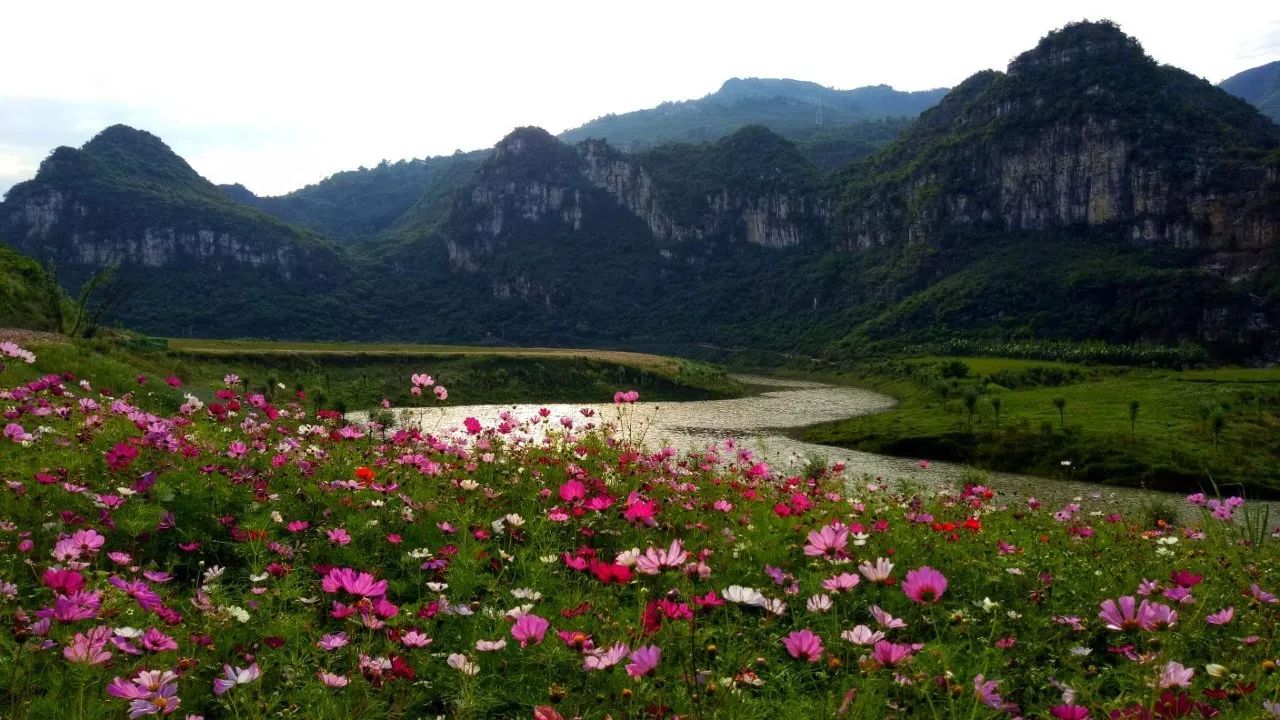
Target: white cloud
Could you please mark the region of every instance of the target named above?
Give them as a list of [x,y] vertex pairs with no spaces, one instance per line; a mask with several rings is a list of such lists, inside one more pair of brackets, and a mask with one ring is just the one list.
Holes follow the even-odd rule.
[[[917,2],[913,3],[791,2],[508,2],[148,2],[112,3],[47,0],[7,7],[0,54],[0,143],[20,154],[20,168],[32,169],[55,144],[81,144],[106,123],[123,122],[154,131],[214,182],[243,182],[258,193],[280,193],[358,165],[490,146],[514,126],[536,124],[557,132],[599,116],[707,94],[731,76],[793,77],[845,88],[885,82],[904,90],[951,86],[981,68],[1000,68],[1048,31],[1071,20],[1110,17],[1139,38],[1154,57],[1217,81],[1249,66],[1280,57],[1275,37],[1276,12],[1269,2],[1217,2],[1209,13],[1201,2]],[[27,113],[25,123],[11,120],[19,111]]]

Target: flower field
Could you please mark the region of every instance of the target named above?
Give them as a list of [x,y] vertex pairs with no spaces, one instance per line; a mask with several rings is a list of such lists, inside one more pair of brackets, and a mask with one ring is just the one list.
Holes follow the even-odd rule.
[[[775,470],[729,440],[696,455],[633,445],[627,436],[634,393],[615,395],[616,417],[541,414],[430,432],[347,423],[335,412],[310,413],[301,394],[266,397],[228,376],[223,388],[189,395],[180,378],[137,380],[182,402],[178,413],[160,415],[135,388],[103,388],[72,374],[36,376],[22,347],[0,343],[0,425],[0,718],[541,718],[1079,718],[1280,717],[1275,624],[1280,620],[1280,542],[1268,518],[1237,498],[1190,497],[1200,519],[1180,526],[1145,526],[1141,518],[1083,501],[1060,507],[1008,503],[982,485],[927,491],[871,478],[838,465],[801,476]],[[426,374],[404,378],[425,405],[449,396]]]

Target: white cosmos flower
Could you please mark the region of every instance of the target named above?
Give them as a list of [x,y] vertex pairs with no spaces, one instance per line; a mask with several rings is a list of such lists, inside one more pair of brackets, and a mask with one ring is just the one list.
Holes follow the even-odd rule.
[[615,559],[615,564],[629,567],[635,565],[641,553],[640,548],[633,548],[620,552]]
[[828,612],[832,607],[832,601],[830,596],[825,594],[816,594],[807,599],[806,608],[809,612],[820,613]]
[[766,600],[763,594],[753,588],[735,585],[731,585],[722,592],[722,595],[726,601],[741,604],[762,607],[765,605]]
[[114,634],[119,637],[129,639],[133,639],[139,637],[143,634],[142,630],[125,626],[127,627],[122,627],[113,629]]
[[872,631],[867,625],[857,625],[851,630],[847,630],[841,633],[841,638],[853,644],[869,646],[874,644],[885,638],[885,634],[881,631]]
[[479,666],[464,655],[457,653],[453,653],[448,656],[447,661],[448,666],[457,670],[464,674],[473,676],[479,673]]
[[529,600],[536,602],[542,598],[542,594],[535,590],[528,588],[518,588],[510,591],[512,595],[518,599]]
[[763,607],[768,611],[778,616],[786,614],[787,606],[786,602],[781,599],[774,598],[770,598],[765,600]]

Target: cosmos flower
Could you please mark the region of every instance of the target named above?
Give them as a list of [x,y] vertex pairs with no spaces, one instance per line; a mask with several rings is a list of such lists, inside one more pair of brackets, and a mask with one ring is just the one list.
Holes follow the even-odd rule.
[[782,639],[782,643],[791,657],[798,659],[805,659],[812,664],[819,661],[824,651],[821,638],[808,629],[802,629],[791,633]]
[[902,586],[903,593],[913,601],[919,603],[935,603],[939,601],[947,588],[947,580],[943,574],[927,566],[923,566],[908,572]]

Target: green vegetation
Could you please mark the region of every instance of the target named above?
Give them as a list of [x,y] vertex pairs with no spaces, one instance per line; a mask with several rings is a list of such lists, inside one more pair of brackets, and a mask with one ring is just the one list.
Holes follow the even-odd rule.
[[1274,121],[1280,124],[1280,61],[1277,61],[1243,71],[1221,82],[1219,87],[1249,102]]
[[665,103],[655,108],[616,115],[612,113],[561,134],[561,140],[572,143],[591,138],[604,139],[616,147],[633,153],[666,143],[706,143],[715,141],[746,126],[761,125],[797,143],[818,166],[832,168],[840,161],[856,158],[894,138],[910,118],[936,103],[946,91],[942,89],[904,93],[882,85],[842,91],[807,82],[775,79],[737,78],[727,81],[717,92],[695,100]]
[[803,431],[803,439],[882,453],[971,463],[984,468],[1156,489],[1212,492],[1214,487],[1242,490],[1253,496],[1280,497],[1280,369],[1223,368],[1184,371],[1050,363],[1024,359],[925,357],[861,365],[842,376],[842,380],[892,395],[901,402],[893,411],[812,427]]
[[61,332],[66,300],[52,275],[34,261],[0,244],[0,328],[17,328]]
[[247,341],[187,340],[150,340],[133,335],[109,333],[92,341],[58,342],[37,339],[26,343],[37,352],[37,370],[67,369],[80,376],[91,375],[118,392],[138,387],[137,376],[148,376],[147,395],[168,376],[178,377],[186,388],[207,401],[229,372],[239,373],[247,386],[270,397],[291,397],[296,389],[307,388],[312,403],[325,408],[360,410],[372,408],[385,398],[398,405],[411,403],[408,378],[429,366],[440,385],[455,389],[455,403],[553,402],[597,402],[622,389],[637,389],[647,400],[704,399],[739,396],[746,390],[719,367],[684,359],[637,353],[591,350]]

